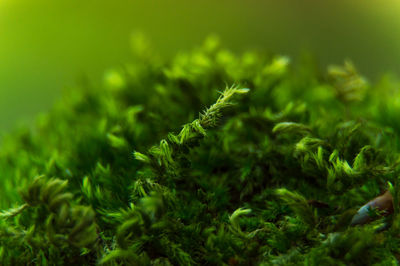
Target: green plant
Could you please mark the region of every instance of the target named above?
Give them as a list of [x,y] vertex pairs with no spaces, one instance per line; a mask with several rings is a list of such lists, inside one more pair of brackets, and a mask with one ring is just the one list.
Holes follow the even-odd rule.
[[[0,213],[0,259],[3,265],[68,265],[74,263],[81,265],[299,265],[325,265],[396,264],[400,252],[398,206],[390,217],[380,217],[368,225],[352,227],[348,226],[356,209],[389,188],[398,203],[399,149],[399,123],[378,110],[384,106],[390,115],[395,114],[400,93],[384,83],[368,84],[348,61],[343,67],[330,68],[327,79],[309,60],[292,66],[287,57],[269,56],[255,52],[247,52],[238,56],[220,47],[216,38],[209,38],[203,46],[164,62],[139,43],[135,63],[108,71],[103,88],[97,88],[84,84],[68,93],[50,112],[39,117],[35,129],[19,129],[3,140],[0,156],[0,206],[4,211]],[[378,230],[385,223],[391,225],[384,230]]]

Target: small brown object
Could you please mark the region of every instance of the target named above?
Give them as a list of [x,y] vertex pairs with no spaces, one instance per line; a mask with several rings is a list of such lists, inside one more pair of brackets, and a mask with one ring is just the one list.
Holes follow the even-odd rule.
[[228,265],[231,266],[235,266],[239,264],[238,260],[236,258],[232,257],[230,259],[229,257]]
[[382,212],[383,215],[385,216],[390,214],[393,213],[393,197],[389,191],[386,191],[385,193],[380,196],[377,197],[370,201],[366,204],[362,206],[354,216],[351,222],[351,225],[355,225],[368,223],[368,222],[372,221],[372,219],[369,214],[371,209],[375,209]]

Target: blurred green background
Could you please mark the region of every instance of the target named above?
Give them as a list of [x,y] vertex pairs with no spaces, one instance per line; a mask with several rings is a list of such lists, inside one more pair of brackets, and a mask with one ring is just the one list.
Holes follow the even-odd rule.
[[239,52],[250,48],[297,57],[304,51],[309,51],[317,58],[321,67],[331,63],[338,64],[349,57],[365,76],[371,80],[377,79],[382,73],[391,72],[398,75],[400,70],[400,0],[367,1],[363,0],[338,0],[334,1],[304,0],[300,1],[292,0],[248,0],[244,1],[226,0],[179,1],[75,0],[0,0],[0,133],[19,122],[30,123],[38,113],[48,110],[65,89],[74,85],[84,75],[95,85],[101,86],[103,72],[111,67],[131,61],[130,35],[139,30],[147,35],[159,53],[167,57],[200,44],[209,34],[217,34],[226,47]]

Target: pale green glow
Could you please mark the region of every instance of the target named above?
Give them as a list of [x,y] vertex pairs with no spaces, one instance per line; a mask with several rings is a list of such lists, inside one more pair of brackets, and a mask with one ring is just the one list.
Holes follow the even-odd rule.
[[354,1],[327,1],[307,0],[297,4],[292,1],[217,1],[149,1],[140,3],[122,0],[108,1],[27,0],[15,1],[0,0],[0,130],[12,125],[19,119],[31,120],[37,112],[47,110],[65,87],[73,86],[78,78],[85,74],[95,81],[101,80],[105,70],[131,60],[130,36],[133,31],[140,30],[149,36],[156,50],[163,54],[172,55],[177,51],[198,45],[211,33],[216,33],[232,50],[243,50],[247,48],[255,48],[287,55],[295,59],[304,49],[312,52],[323,65],[327,63],[341,63],[346,58],[350,58],[363,73],[370,77],[375,77],[386,71],[398,72],[400,68],[400,21],[398,17],[400,10],[400,2],[396,0],[387,0],[379,1],[379,5],[360,0]]

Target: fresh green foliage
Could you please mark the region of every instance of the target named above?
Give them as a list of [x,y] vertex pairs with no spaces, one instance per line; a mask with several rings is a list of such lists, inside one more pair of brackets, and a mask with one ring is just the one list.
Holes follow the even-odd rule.
[[[396,265],[400,255],[399,180],[400,125],[398,121],[400,90],[394,78],[386,78],[374,85],[367,82],[350,62],[321,71],[308,58],[291,64],[287,57],[267,55],[250,51],[238,56],[220,47],[218,40],[210,38],[200,47],[188,53],[181,53],[171,60],[163,62],[149,47],[141,36],[136,45],[135,62],[107,72],[104,86],[98,87],[83,82],[79,88],[72,90],[47,114],[40,116],[34,129],[18,129],[3,140],[0,155],[0,256],[1,265],[302,265]],[[393,215],[384,217],[378,212],[374,214],[376,221],[366,225],[351,227],[349,223],[357,209],[387,189],[391,190],[395,205]]]

